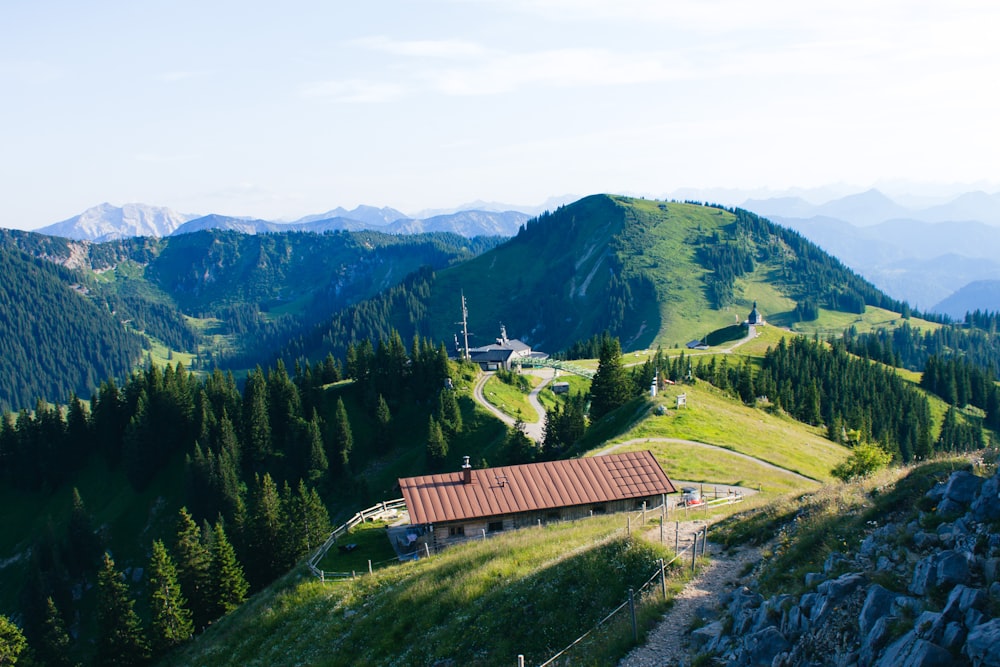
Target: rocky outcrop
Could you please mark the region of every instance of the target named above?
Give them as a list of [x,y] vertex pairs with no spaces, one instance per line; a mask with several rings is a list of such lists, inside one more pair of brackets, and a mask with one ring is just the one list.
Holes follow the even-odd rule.
[[703,652],[714,655],[717,663],[732,667],[763,666],[835,665],[839,667],[929,667],[952,665],[1000,667],[1000,601],[1000,473],[987,480],[961,470],[926,493],[927,505],[935,507],[908,524],[888,523],[868,534],[855,555],[830,554],[821,571],[805,575],[806,592],[797,596],[782,594],[767,598],[745,587],[731,593],[718,621],[706,625],[696,641]]

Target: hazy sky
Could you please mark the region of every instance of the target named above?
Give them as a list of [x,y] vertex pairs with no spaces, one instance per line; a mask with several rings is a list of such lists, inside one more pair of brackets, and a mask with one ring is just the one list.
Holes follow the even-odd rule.
[[660,0],[564,0],[233,2],[4,0],[0,13],[0,227],[32,228],[70,217],[99,202],[142,202],[188,212],[289,218],[364,203],[412,212],[480,199],[527,205],[558,195],[621,192],[660,196],[684,187],[783,188],[845,182],[863,187],[896,181],[971,185],[992,191],[1000,190],[1000,2]]

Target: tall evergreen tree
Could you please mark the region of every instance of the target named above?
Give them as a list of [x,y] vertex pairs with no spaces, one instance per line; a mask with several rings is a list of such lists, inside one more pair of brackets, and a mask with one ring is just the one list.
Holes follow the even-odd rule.
[[602,338],[598,368],[592,381],[590,416],[592,421],[598,420],[610,412],[625,404],[631,398],[629,380],[623,366],[621,348],[618,339],[605,334]]
[[376,426],[374,442],[376,452],[383,454],[389,451],[392,442],[391,421],[391,415],[389,407],[381,393],[378,397],[375,416],[376,422]]
[[116,570],[114,562],[106,553],[98,578],[97,624],[98,628],[97,655],[98,664],[113,666],[129,667],[146,663],[150,657],[149,647],[138,615],[134,609],[134,602],[122,575]]
[[245,457],[244,464],[249,468],[255,470],[262,470],[265,462],[272,452],[272,442],[271,427],[269,418],[267,388],[262,369],[258,366],[255,370],[251,371],[248,375],[244,389],[242,409],[244,431],[243,444],[245,451]]
[[331,445],[332,449],[328,454],[328,461],[335,462],[340,471],[344,472],[348,469],[353,443],[353,435],[351,426],[343,399],[338,397],[332,423],[333,436]]
[[244,557],[247,577],[256,590],[261,588],[275,579],[282,571],[284,546],[281,541],[285,519],[277,488],[270,474],[265,473],[263,477],[256,477],[248,515],[246,529],[247,549]]
[[77,577],[96,570],[99,562],[102,547],[100,539],[94,530],[91,517],[78,490],[75,486],[72,490],[72,507],[67,532],[67,552],[65,560],[67,568],[72,576]]
[[158,654],[165,652],[189,639],[193,633],[193,618],[181,591],[178,581],[176,568],[162,541],[158,540],[153,542],[149,570],[150,611],[151,617],[151,642],[153,651]]
[[[70,657],[72,643],[66,628],[65,621],[51,596],[46,599],[46,613],[41,638],[34,647],[37,659],[41,664],[51,667],[70,667],[74,664]],[[4,664],[1,660],[0,664]]]
[[438,423],[433,416],[429,417],[428,430],[426,449],[426,457],[428,466],[433,470],[437,470],[442,468],[447,458],[449,447],[447,439],[439,423]]
[[211,562],[211,574],[212,596],[214,604],[214,616],[218,617],[230,613],[245,601],[249,586],[247,582],[241,565],[220,521],[216,523],[213,532]]
[[192,613],[192,619],[196,629],[204,628],[212,619],[213,610],[210,579],[211,555],[206,545],[202,533],[186,508],[180,508],[177,532],[174,547],[178,583]]

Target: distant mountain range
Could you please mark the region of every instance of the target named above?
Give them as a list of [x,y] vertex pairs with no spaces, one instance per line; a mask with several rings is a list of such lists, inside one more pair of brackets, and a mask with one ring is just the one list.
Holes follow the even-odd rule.
[[484,236],[513,236],[530,217],[529,213],[513,210],[464,210],[417,219],[389,207],[360,206],[350,211],[340,208],[286,222],[212,214],[203,216],[180,214],[168,208],[129,203],[119,208],[105,202],[66,220],[35,230],[39,233],[71,239],[99,242],[135,237],[168,237],[212,229],[236,231],[248,234],[273,233],[295,231],[313,232],[373,230],[391,234],[411,234],[429,232],[448,232],[467,237]]
[[815,205],[797,196],[746,200],[742,206],[779,224],[797,231],[829,252],[891,295],[921,309],[962,317],[967,310],[1000,310],[1000,290],[983,288],[984,281],[1000,280],[1000,261],[996,258],[1000,243],[1000,193],[968,192],[947,202],[925,207],[904,206],[876,189]]

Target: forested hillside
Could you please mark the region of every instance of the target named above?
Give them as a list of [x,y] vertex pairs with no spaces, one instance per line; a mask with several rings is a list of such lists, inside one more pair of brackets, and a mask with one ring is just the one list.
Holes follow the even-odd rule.
[[88,397],[91,389],[105,378],[124,376],[139,359],[143,342],[141,337],[126,330],[105,304],[83,298],[74,287],[80,279],[73,272],[43,260],[34,259],[14,248],[0,246],[0,410],[34,406],[36,400],[66,400],[72,393]]
[[73,392],[85,398],[106,378],[123,379],[143,358],[142,348],[162,344],[160,355],[185,352],[193,368],[209,370],[216,366],[244,370],[272,359],[274,348],[342,308],[391,287],[421,266],[442,268],[493,247],[500,240],[491,238],[468,239],[448,233],[396,236],[371,232],[318,234],[294,233],[249,236],[232,232],[203,232],[165,239],[134,238],[97,244],[22,232],[0,231],[0,248],[4,249],[10,316],[4,319],[4,340],[10,351],[3,359],[5,373],[0,381],[0,407],[15,409],[33,407],[37,398],[65,403]]

